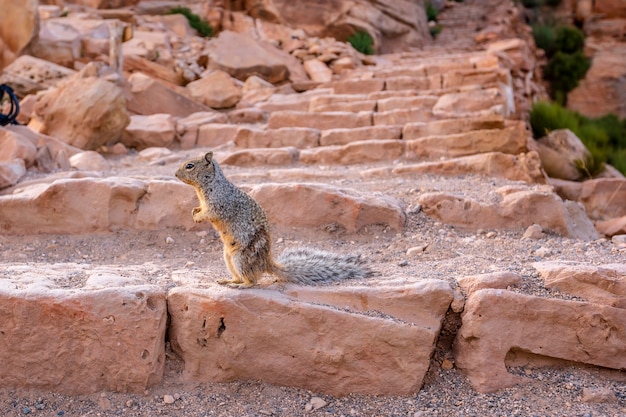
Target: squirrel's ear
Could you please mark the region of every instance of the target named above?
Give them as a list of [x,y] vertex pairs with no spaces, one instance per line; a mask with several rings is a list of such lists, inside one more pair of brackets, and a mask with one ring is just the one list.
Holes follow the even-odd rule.
[[206,161],[206,162],[210,164],[212,161],[213,153],[214,152],[210,151],[206,153],[204,157]]

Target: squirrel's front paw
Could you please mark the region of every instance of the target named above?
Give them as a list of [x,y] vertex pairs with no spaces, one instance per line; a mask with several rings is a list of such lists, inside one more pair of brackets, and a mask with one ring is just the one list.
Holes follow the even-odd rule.
[[202,222],[202,218],[201,211],[202,211],[201,207],[195,207],[192,211],[192,215],[194,222],[198,223]]

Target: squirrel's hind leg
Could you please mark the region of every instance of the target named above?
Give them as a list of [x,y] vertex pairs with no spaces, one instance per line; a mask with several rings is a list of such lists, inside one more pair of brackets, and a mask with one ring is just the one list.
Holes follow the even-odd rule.
[[237,252],[230,253],[225,250],[224,253],[224,259],[227,267],[233,278],[232,280],[227,279],[219,280],[218,282],[219,284],[226,285],[232,288],[247,288],[253,286],[256,282],[258,277],[249,277],[242,269],[236,259],[232,259],[237,257]]

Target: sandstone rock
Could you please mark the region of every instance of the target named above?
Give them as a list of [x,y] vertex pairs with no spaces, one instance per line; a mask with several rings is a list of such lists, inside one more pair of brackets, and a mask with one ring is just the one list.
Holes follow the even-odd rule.
[[590,68],[587,72],[584,79],[580,81],[578,87],[568,93],[568,108],[579,112],[589,117],[599,117],[611,113],[615,114],[621,119],[626,118],[626,108],[623,97],[624,87],[624,77],[626,73],[626,45],[618,42],[611,42],[607,43],[594,45],[595,49]]
[[402,138],[407,140],[430,136],[437,136],[463,133],[476,130],[486,130],[501,129],[505,128],[504,118],[500,115],[488,115],[480,117],[471,117],[456,119],[445,119],[428,122],[427,123],[421,122],[405,124],[402,131]]
[[[0,381],[0,387],[12,389],[16,387],[49,390],[75,395],[106,391],[143,393],[145,389],[162,382],[165,360],[165,333],[167,318],[165,292],[161,287],[146,285],[93,289],[64,290],[39,284],[31,275],[29,284],[22,281],[0,280],[0,313],[4,319],[1,325],[3,337],[18,340],[19,344],[9,344],[0,351],[0,358],[4,363]],[[38,317],[46,317],[34,326],[32,321]]]
[[616,235],[622,234],[626,234],[626,215],[621,217],[602,221],[596,223],[596,229],[601,233],[609,237]]
[[600,178],[583,182],[579,200],[584,206],[590,218],[598,220],[602,220],[626,216],[626,179],[612,178]]
[[404,125],[409,123],[422,122],[429,122],[435,119],[431,111],[426,111],[419,109],[398,109],[384,112],[377,112],[373,114],[373,123],[375,126],[390,125]]
[[536,240],[541,239],[545,237],[545,235],[543,232],[543,228],[540,226],[542,225],[534,224],[527,228],[522,237],[522,240],[529,239]]
[[26,166],[32,165],[35,160],[37,151],[36,142],[35,143],[26,136],[23,135],[12,129],[0,127],[0,162],[8,162],[13,161],[16,159],[23,159]]
[[432,109],[433,113],[440,118],[463,117],[470,114],[487,111],[491,114],[500,114],[507,116],[515,110],[508,108],[508,99],[505,93],[501,90],[497,88],[488,88],[488,89],[446,94],[442,95]]
[[329,112],[344,111],[357,113],[360,112],[372,112],[376,111],[377,103],[373,100],[352,101],[346,102],[337,102],[325,104],[318,104],[315,99],[313,99],[309,108],[309,111],[316,112]]
[[0,161],[0,189],[11,186],[17,183],[26,173],[26,167],[23,159],[15,159],[8,161]]
[[377,100],[377,111],[384,112],[393,110],[410,109],[416,110],[419,109],[430,113],[439,98],[438,96],[421,95],[423,96],[409,97],[393,97]]
[[[321,38],[330,37],[344,41],[356,31],[365,31],[371,35],[380,52],[385,53],[396,51],[404,51],[408,47],[423,47],[431,42],[431,38],[428,32],[424,7],[421,3],[415,3],[408,1],[399,1],[391,3],[383,3],[365,0],[360,0],[353,3],[330,3],[299,4],[297,8],[284,1],[266,1],[247,5],[246,9],[251,16],[273,22],[287,22],[293,27],[303,28],[308,36]],[[235,1],[231,0],[225,2],[225,8],[236,10]]]
[[94,151],[86,151],[74,155],[69,158],[69,161],[72,168],[83,171],[107,171],[110,167],[109,163],[98,153]]
[[[226,30],[221,32],[218,37],[212,40],[209,45],[209,67],[227,72],[232,76],[243,81],[252,75],[256,75],[274,84],[289,80],[293,81],[307,79],[306,74],[298,61],[287,53],[266,42],[256,40],[251,37],[241,34]],[[233,50],[239,53],[233,54]]]
[[441,88],[441,75],[437,75],[436,77],[430,76],[409,76],[401,75],[399,76],[394,76],[384,79],[384,89],[390,91],[417,90],[417,91],[430,90],[436,90]]
[[353,190],[336,188],[319,184],[273,184],[269,183],[253,187],[250,194],[263,207],[272,223],[288,227],[321,228],[328,230],[344,230],[349,233],[354,233],[369,225],[380,224],[385,224],[392,230],[398,231],[403,229],[406,216],[397,201],[387,197],[363,197]]
[[[68,18],[62,18],[42,20],[38,38],[29,48],[32,55],[65,67],[72,68],[75,60],[81,57],[83,35],[75,27],[80,21],[73,16]],[[104,22],[99,23],[104,25]]]
[[262,148],[295,147],[300,149],[311,148],[319,146],[320,130],[309,128],[290,128],[268,129],[264,130],[252,128],[243,127],[237,130],[234,140],[235,145],[239,148]]
[[310,113],[306,112],[284,110],[273,112],[270,116],[268,123],[268,128],[272,129],[276,129],[284,127],[305,127],[323,130],[338,128],[354,128],[368,126],[372,126],[371,118],[371,114],[366,113],[356,114],[347,112]]
[[522,181],[542,184],[546,182],[544,174],[541,169],[541,164],[537,153],[533,151],[525,154],[514,155],[497,152],[490,152],[450,159],[444,161],[402,165],[396,167],[391,170],[394,175],[417,173],[427,173],[441,175],[452,175],[475,174],[504,178],[515,181]]
[[353,164],[384,161],[391,161],[402,157],[405,147],[404,141],[398,140],[379,140],[373,139],[362,141],[352,142],[343,146],[327,146],[309,149],[304,150],[300,152],[300,162],[307,164]]
[[584,177],[576,165],[582,161],[585,161],[592,156],[585,146],[575,134],[566,129],[561,129],[550,132],[547,136],[537,140],[538,150],[544,170],[550,177],[574,181],[579,180]]
[[310,107],[310,102],[314,96],[313,92],[309,94],[305,93],[299,94],[274,94],[265,101],[256,103],[256,107],[257,107],[267,112],[272,112],[284,110],[295,111],[308,112]]
[[207,112],[203,112],[193,113],[186,117],[176,121],[176,132],[181,144],[181,149],[193,149],[198,143],[199,135],[201,126],[208,125],[217,124],[221,125],[228,124],[229,120],[227,115],[216,111],[209,111]]
[[548,262],[540,262],[532,264],[537,269],[547,288],[553,288],[591,302],[602,304],[624,309],[626,308],[626,264],[589,265],[578,263]]
[[433,216],[444,223],[453,224],[457,227],[470,230],[485,229],[524,229],[535,223],[541,225],[544,230],[550,230],[567,237],[588,240],[597,239],[598,234],[580,204],[569,201],[564,201],[548,190],[508,189],[502,188],[495,191],[499,194],[497,203],[486,203],[440,192],[426,193],[421,196],[419,200],[423,210],[427,215]]
[[339,145],[344,145],[352,142],[376,139],[400,139],[402,134],[402,126],[398,125],[393,125],[389,126],[371,126],[356,128],[338,128],[325,130],[321,132],[320,141],[320,146]]
[[[294,386],[334,395],[345,395],[349,393],[406,395],[418,391],[429,365],[431,355],[441,322],[452,297],[452,292],[446,282],[433,281],[398,287],[335,287],[332,292],[321,288],[291,287],[287,294],[271,290],[252,289],[244,292],[216,286],[205,289],[178,286],[169,292],[168,301],[172,322],[170,334],[173,348],[185,361],[184,378],[189,381],[216,381],[259,380],[279,385]],[[363,300],[371,301],[387,318],[372,317],[363,312]],[[416,312],[411,308],[400,308],[394,304],[420,306]],[[409,318],[397,321],[396,313]],[[396,302],[391,304],[378,290]],[[432,308],[421,308],[424,303]]]
[[[86,6],[97,9],[101,9],[112,8],[110,9],[122,8],[135,5],[139,3],[139,0],[72,0],[68,2],[75,4]],[[169,6],[168,10],[173,6]]]
[[131,97],[127,103],[127,107],[130,112],[140,115],[149,115],[161,113],[167,113],[177,117],[185,117],[193,113],[204,112],[210,112],[210,108],[183,95],[168,87],[163,83],[156,80],[144,74],[138,72],[133,74],[128,78],[131,85]]
[[[87,178],[58,179],[48,183],[44,182],[22,187],[17,187],[9,194],[0,196],[0,230],[8,234],[83,233],[91,233],[125,229],[153,230],[169,227],[181,227],[189,230],[195,227],[190,214],[192,209],[196,204],[196,197],[193,189],[180,182],[155,180],[148,182],[136,179],[116,177],[100,178]],[[28,217],[28,222],[20,221]]]
[[583,388],[581,401],[585,403],[618,403],[618,398],[615,392],[610,389],[606,388]]
[[367,94],[382,91],[385,87],[385,80],[381,79],[348,80],[340,80],[322,84],[322,88],[332,88],[335,94]]
[[226,165],[248,166],[271,165],[287,165],[295,163],[298,159],[299,154],[297,149],[290,147],[283,148],[259,149],[235,151],[219,161],[220,163]]
[[204,124],[199,127],[197,135],[197,145],[200,147],[215,147],[223,145],[233,140],[239,129],[239,126],[221,123],[211,123],[209,124]]
[[242,124],[258,124],[265,123],[268,116],[266,112],[258,108],[254,107],[248,108],[241,108],[229,111],[228,114],[228,118],[231,123]]
[[193,98],[210,107],[219,109],[233,107],[242,98],[242,87],[241,83],[233,78],[227,73],[223,71],[216,70],[209,73],[198,80],[190,83],[186,87]]
[[[55,138],[35,132],[26,126],[14,125],[4,126],[5,130],[11,131],[17,134],[21,137],[26,138],[36,147],[36,155],[33,163],[41,172],[51,172],[57,170],[70,170],[69,157],[81,151],[80,149],[71,146]],[[27,158],[29,165],[31,160]]]
[[163,81],[172,85],[181,86],[187,82],[195,79],[196,75],[195,73],[188,79],[184,72],[177,72],[174,68],[151,61],[141,56],[126,54],[123,58],[123,70],[130,73],[141,73],[148,76],[153,79]]
[[332,80],[333,73],[331,69],[324,63],[317,59],[311,59],[303,62],[303,67],[305,71],[311,80],[317,82],[328,82]]
[[58,138],[71,145],[86,150],[94,150],[101,146],[118,141],[130,120],[126,108],[126,101],[122,90],[112,83],[96,77],[84,77],[78,74],[60,85],[42,94],[36,104],[34,109],[37,117],[42,123],[42,133]]
[[439,136],[430,136],[406,141],[407,158],[411,159],[427,157],[431,158],[442,157],[457,157],[489,152],[498,152],[516,155],[527,151],[528,134],[522,121],[504,129],[476,130],[455,134]]
[[30,94],[34,94],[38,92],[55,86],[61,81],[76,73],[74,70],[28,55],[22,55],[14,60],[11,64],[6,67],[0,75],[0,81],[12,87],[19,98]]
[[501,271],[497,272],[461,277],[457,278],[457,282],[462,289],[464,293],[468,296],[479,290],[486,289],[505,289],[522,283],[522,277],[516,273],[508,271]]
[[454,345],[457,368],[466,374],[473,387],[480,392],[491,392],[528,381],[526,378],[508,373],[505,364],[507,356],[519,352],[526,352],[545,357],[562,359],[622,370],[626,365],[624,350],[626,343],[626,316],[621,309],[590,303],[544,298],[495,289],[483,289],[475,292],[467,298],[461,326]]
[[38,4],[38,0],[6,0],[2,6],[3,12],[0,17],[0,71],[16,59],[32,40],[37,38],[39,21],[37,8]]
[[153,114],[148,116],[138,115],[131,116],[130,124],[127,126],[122,138],[122,142],[125,146],[135,148],[142,149],[150,147],[166,147],[172,144],[174,141],[176,133],[175,120],[170,114]]
[[134,30],[132,38],[122,44],[122,52],[124,57],[131,56],[138,56],[165,66],[170,66],[173,64],[172,47],[169,35],[164,32],[158,31]]

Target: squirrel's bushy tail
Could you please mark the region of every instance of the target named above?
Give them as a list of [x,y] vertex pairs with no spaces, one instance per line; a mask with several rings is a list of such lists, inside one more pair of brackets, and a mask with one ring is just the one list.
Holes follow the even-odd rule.
[[359,255],[345,255],[332,253],[305,247],[301,248],[290,248],[285,250],[277,259],[277,264],[274,265],[273,273],[284,281],[302,284],[313,285],[345,280],[366,278],[374,274],[365,264]]

